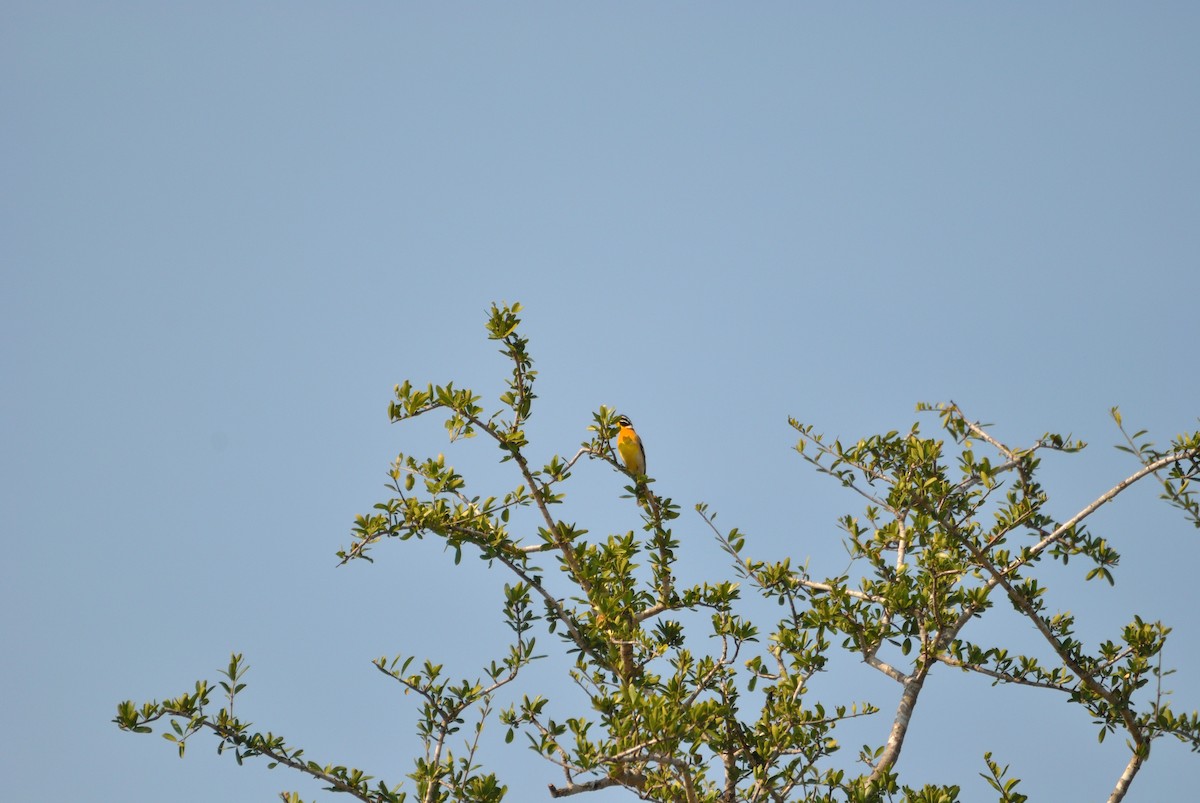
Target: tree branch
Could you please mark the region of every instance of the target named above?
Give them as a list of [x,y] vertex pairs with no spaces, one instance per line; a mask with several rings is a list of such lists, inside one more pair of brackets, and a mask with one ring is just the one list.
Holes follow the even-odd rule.
[[912,714],[928,673],[928,667],[923,667],[906,681],[904,688],[884,751],[868,779],[868,783],[873,785],[879,782],[885,773],[893,767],[899,758]]
[[989,669],[980,665],[967,663],[941,653],[937,653],[932,656],[939,662],[967,671],[979,673],[996,679],[1003,682],[1070,693],[1073,689],[1064,685],[1043,681],[1032,680],[1018,676]]
[[566,786],[561,788],[552,784],[548,785],[549,793],[552,798],[557,798],[571,796],[577,794],[596,791],[614,786],[623,785],[621,781],[610,776],[581,783],[570,783]]
[[1018,568],[1059,540],[1069,531],[1105,504],[1111,501],[1124,490],[1145,477],[1191,454],[1188,450],[1168,455],[1148,464],[1113,487],[1044,538],[1027,552],[1025,556],[1013,561],[1004,571],[1005,576],[1009,575]]
[[1125,769],[1114,787],[1113,791],[1108,799],[1108,803],[1120,803],[1126,795],[1130,785],[1144,762],[1144,758],[1136,748]]

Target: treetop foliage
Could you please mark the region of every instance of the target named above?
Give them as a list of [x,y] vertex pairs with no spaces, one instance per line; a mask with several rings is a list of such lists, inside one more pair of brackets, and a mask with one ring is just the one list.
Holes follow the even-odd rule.
[[[1127,763],[1115,769],[1111,801],[1120,801],[1159,738],[1169,735],[1200,751],[1200,715],[1176,712],[1164,697],[1161,655],[1170,627],[1137,618],[1097,645],[1076,636],[1076,615],[1051,608],[1046,566],[1083,561],[1089,579],[1113,583],[1120,556],[1111,541],[1089,530],[1089,517],[1135,483],[1149,479],[1162,485],[1162,498],[1200,528],[1200,432],[1184,433],[1159,450],[1142,431],[1127,432],[1118,409],[1110,411],[1138,468],[1067,519],[1052,517],[1038,473],[1045,452],[1079,453],[1086,445],[1050,432],[1027,446],[1002,443],[953,403],[918,405],[941,431],[928,437],[919,425],[843,444],[794,419],[798,456],[862,498],[863,508],[839,519],[853,562],[840,576],[816,578],[790,560],[757,559],[745,532],[720,528],[710,507],[698,503],[696,524],[718,542],[731,563],[700,584],[680,587],[672,570],[680,551],[680,506],[655,492],[653,479],[629,476],[612,451],[617,412],[600,406],[575,453],[531,464],[525,427],[534,410],[536,373],[519,325],[520,304],[492,306],[486,329],[510,364],[506,388],[494,409],[469,388],[397,384],[387,414],[397,424],[428,414],[442,415],[450,440],[478,437],[495,445],[513,473],[511,485],[478,493],[444,456],[399,455],[390,468],[388,496],[354,521],[350,543],[337,553],[341,563],[373,562],[385,545],[423,538],[440,539],[459,562],[465,553],[484,559],[497,575],[497,602],[512,637],[508,648],[473,676],[458,677],[430,659],[402,655],[375,659],[379,671],[418,699],[417,732],[425,748],[408,775],[412,786],[377,780],[361,770],[312,761],[277,734],[256,732],[233,712],[247,669],[240,653],[232,657],[217,686],[200,680],[192,693],[140,705],[120,703],[116,724],[142,734],[162,720],[181,757],[191,736],[210,730],[238,762],[261,756],[365,802],[501,801],[508,787],[480,758],[480,741],[495,730],[507,742],[523,742],[548,762],[549,797],[564,797],[616,786],[653,801],[955,801],[960,791],[952,785],[911,788],[902,784],[900,757],[930,671],[940,664],[978,675],[985,682],[1055,691],[1095,723],[1099,740],[1118,733],[1129,747]],[[628,498],[637,507],[642,529],[599,537],[555,515],[583,458],[626,475]],[[809,684],[841,650],[895,682],[896,696],[888,701],[816,701]],[[587,704],[519,689],[523,670],[539,658],[538,637],[562,643],[562,671]],[[1001,644],[989,626],[997,602],[1020,614],[1041,642],[1040,656]],[[847,757],[837,735],[839,724],[861,716],[879,723],[878,740]],[[1003,801],[1025,801],[1014,776],[988,753],[981,757],[981,774]],[[775,602],[779,614],[764,621],[750,597]]]

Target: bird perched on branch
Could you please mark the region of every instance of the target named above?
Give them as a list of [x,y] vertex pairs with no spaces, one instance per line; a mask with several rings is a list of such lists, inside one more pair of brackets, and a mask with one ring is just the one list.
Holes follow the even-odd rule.
[[644,476],[646,472],[646,463],[644,447],[641,438],[634,429],[630,419],[624,415],[620,415],[617,420],[618,427],[617,440],[617,452],[628,471],[636,477]]

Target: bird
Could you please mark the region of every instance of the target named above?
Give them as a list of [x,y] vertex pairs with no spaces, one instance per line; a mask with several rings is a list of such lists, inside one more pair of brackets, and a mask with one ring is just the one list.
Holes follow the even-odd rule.
[[636,477],[646,475],[646,463],[644,447],[641,439],[633,427],[632,423],[627,416],[622,415],[617,418],[618,431],[617,436],[617,450],[627,470]]

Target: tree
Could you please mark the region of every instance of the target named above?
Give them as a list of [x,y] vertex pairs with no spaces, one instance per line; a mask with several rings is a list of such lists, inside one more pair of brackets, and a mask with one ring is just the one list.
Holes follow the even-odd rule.
[[[1136,618],[1110,640],[1090,646],[1075,636],[1075,616],[1049,612],[1041,565],[1086,560],[1089,580],[1112,581],[1119,554],[1109,542],[1088,530],[1088,517],[1137,482],[1154,477],[1163,487],[1162,497],[1200,528],[1200,506],[1193,483],[1200,475],[1200,431],[1178,436],[1165,451],[1156,449],[1143,431],[1127,433],[1117,408],[1111,413],[1140,468],[1065,521],[1050,517],[1038,473],[1042,452],[1078,453],[1085,445],[1050,433],[1027,447],[1002,443],[952,403],[917,407],[940,424],[940,437],[925,437],[918,425],[844,445],[793,419],[801,458],[865,500],[864,512],[840,519],[853,562],[842,576],[816,579],[790,562],[756,560],[738,529],[722,530],[705,504],[695,509],[730,559],[732,576],[681,589],[671,571],[681,545],[671,529],[681,510],[673,500],[654,493],[652,477],[629,475],[612,453],[615,411],[602,407],[594,413],[589,438],[571,457],[555,457],[539,469],[529,463],[525,426],[533,411],[535,373],[515,305],[492,307],[486,328],[511,363],[511,375],[494,411],[468,388],[398,384],[388,412],[393,423],[441,412],[451,440],[480,436],[499,447],[500,463],[511,465],[515,486],[492,494],[470,495],[466,478],[438,457],[399,456],[390,469],[390,496],[355,521],[351,544],[337,554],[342,563],[370,561],[384,542],[436,537],[456,555],[475,553],[505,580],[500,605],[513,638],[508,653],[483,668],[481,678],[450,680],[438,664],[411,656],[376,660],[375,666],[421,700],[417,729],[426,748],[411,773],[413,792],[372,778],[359,769],[313,763],[275,734],[254,732],[233,714],[235,698],[245,689],[243,657],[234,654],[219,684],[221,706],[212,712],[217,686],[199,680],[193,692],[159,702],[120,704],[115,722],[124,730],[147,733],[162,719],[181,756],[192,735],[209,730],[239,761],[262,755],[363,801],[500,801],[507,791],[499,776],[481,767],[475,752],[487,722],[499,722],[509,743],[519,734],[556,769],[551,798],[618,786],[655,801],[953,801],[956,787],[903,787],[898,774],[907,730],[933,666],[944,664],[998,683],[1053,690],[1086,712],[1105,734],[1121,733],[1130,747],[1128,762],[1116,777],[1110,801],[1121,801],[1158,738],[1170,735],[1200,751],[1200,714],[1177,714],[1163,699],[1161,653],[1170,628]],[[891,718],[880,716],[880,742],[860,752],[857,772],[835,761],[837,726],[849,718],[881,715],[874,703],[848,701],[828,708],[809,699],[808,684],[843,649],[897,683]],[[555,516],[578,461],[598,460],[628,477],[628,499],[639,508],[643,530],[593,539],[584,528]],[[556,704],[532,690],[497,711],[498,698],[537,657],[536,638],[543,631],[563,642],[562,669],[587,697],[587,710],[555,716]],[[1046,649],[1042,658],[991,642],[990,615],[1004,601],[1027,620]],[[1005,802],[1025,800],[1006,770],[985,753],[982,774]],[[780,606],[776,622],[749,615],[754,597]],[[469,717],[474,724],[462,752],[450,745]]]

